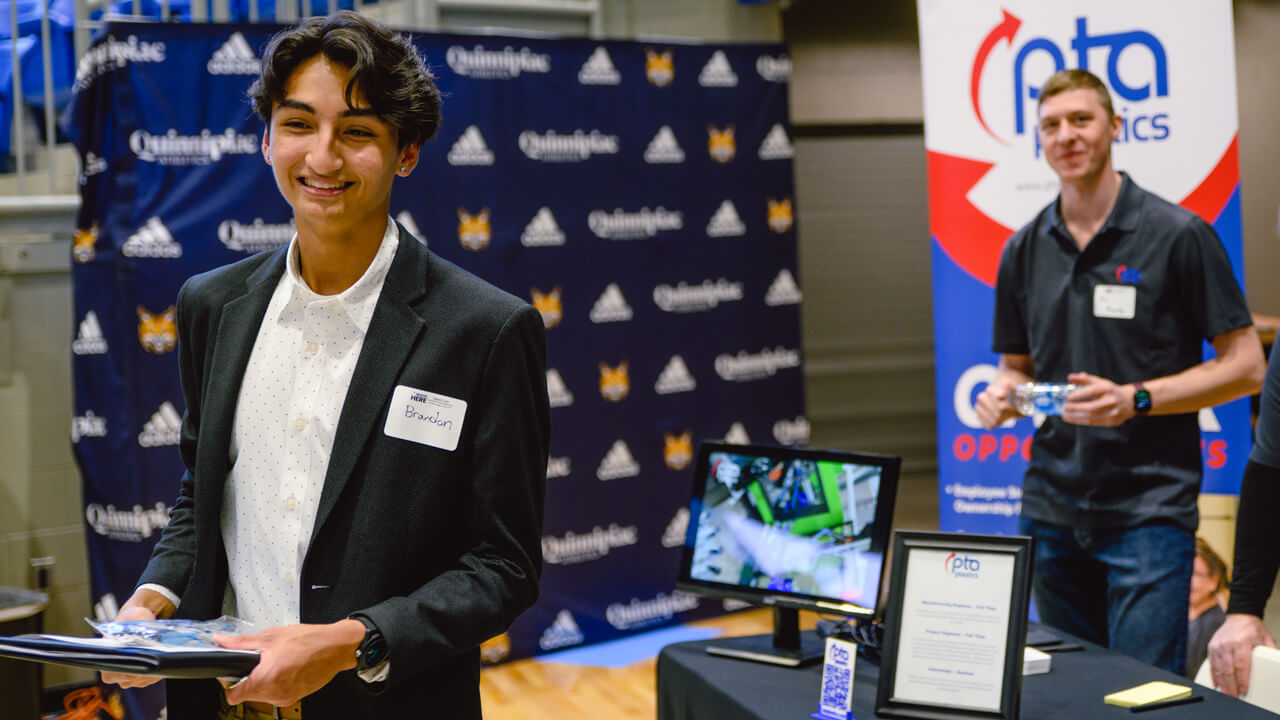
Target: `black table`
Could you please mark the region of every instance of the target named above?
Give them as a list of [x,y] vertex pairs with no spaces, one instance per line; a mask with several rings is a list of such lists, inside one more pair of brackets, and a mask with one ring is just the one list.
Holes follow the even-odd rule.
[[[822,668],[821,663],[797,669],[708,655],[704,647],[717,643],[717,639],[669,645],[660,652],[657,665],[658,720],[804,720],[817,710]],[[1206,696],[1203,702],[1134,714],[1123,708],[1103,704],[1104,695],[1153,680],[1192,684],[1189,680],[1081,640],[1084,651],[1052,654],[1052,672],[1023,678],[1021,714],[1022,720],[1091,720],[1095,718],[1141,718],[1145,720],[1183,720],[1211,718],[1215,720],[1273,720],[1279,716],[1207,688],[1194,686],[1195,694]],[[879,666],[860,657],[857,661],[853,699],[854,717],[860,720],[874,720]]]

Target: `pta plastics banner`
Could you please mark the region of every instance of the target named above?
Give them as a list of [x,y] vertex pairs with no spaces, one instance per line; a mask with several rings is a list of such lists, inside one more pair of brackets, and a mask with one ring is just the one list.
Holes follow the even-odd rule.
[[[991,352],[994,283],[1001,252],[1008,237],[1056,197],[1059,184],[1041,154],[1036,133],[1038,88],[1051,73],[1066,68],[1087,68],[1108,84],[1124,129],[1112,148],[1115,167],[1130,174],[1140,186],[1199,214],[1217,230],[1243,287],[1236,92],[1231,6],[1229,0],[1136,0],[1129,2],[1090,0],[1072,3],[918,0],[922,59],[934,294],[939,461],[940,526],[949,531],[1012,532],[1020,509],[1021,480],[1038,418],[1022,419],[988,432],[981,427],[972,406],[977,394],[995,377],[997,356]],[[1251,441],[1247,399],[1200,412],[1205,493],[1236,493]]]

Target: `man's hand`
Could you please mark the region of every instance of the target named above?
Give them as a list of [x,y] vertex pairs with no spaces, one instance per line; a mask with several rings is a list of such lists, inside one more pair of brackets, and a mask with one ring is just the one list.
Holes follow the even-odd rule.
[[1068,397],[1063,407],[1063,421],[1079,425],[1111,427],[1120,425],[1135,415],[1133,398],[1134,390],[1131,385],[1118,385],[1110,380],[1082,372],[1068,375],[1068,381],[1079,386]]
[[1258,616],[1241,613],[1227,614],[1224,624],[1215,632],[1208,646],[1208,653],[1214,685],[1224,693],[1238,697],[1248,693],[1252,651],[1255,646],[1277,647],[1275,641]]
[[[115,621],[119,622],[136,621],[153,621],[160,617],[171,617],[176,610],[172,602],[160,594],[148,589],[138,589],[126,602],[117,614]],[[101,675],[103,683],[115,684],[123,688],[146,687],[159,682],[159,676],[129,674],[103,671]]]
[[318,625],[301,624],[269,629],[254,633],[232,636],[215,636],[215,641],[225,648],[260,650],[260,662],[246,679],[227,691],[227,704],[237,705],[246,701],[259,701],[282,707],[290,706],[324,686],[339,672],[356,667],[355,651],[365,635],[365,626],[357,620],[345,619],[332,624]]
[[975,406],[975,410],[979,420],[986,429],[990,430],[1010,419],[1022,417],[1008,400],[1016,385],[1012,380],[1005,378],[998,378],[978,394]]

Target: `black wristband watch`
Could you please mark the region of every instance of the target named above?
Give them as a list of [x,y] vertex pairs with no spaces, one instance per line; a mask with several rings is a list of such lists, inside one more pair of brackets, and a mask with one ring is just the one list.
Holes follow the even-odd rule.
[[1150,392],[1147,390],[1142,382],[1139,381],[1134,383],[1134,410],[1137,415],[1145,415],[1149,413],[1152,408],[1152,402]]
[[365,626],[365,636],[356,650],[357,672],[363,672],[379,665],[387,659],[388,647],[385,638],[375,624],[366,617],[359,615],[354,615],[350,618],[357,620]]

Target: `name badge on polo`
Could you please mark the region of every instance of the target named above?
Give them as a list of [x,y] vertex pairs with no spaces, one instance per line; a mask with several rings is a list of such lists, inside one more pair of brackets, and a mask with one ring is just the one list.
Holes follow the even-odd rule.
[[458,443],[467,405],[466,401],[398,384],[393,393],[390,407],[384,427],[384,433],[389,436],[454,452]]
[[1132,319],[1136,316],[1136,287],[1131,285],[1106,285],[1100,284],[1095,286],[1093,300],[1093,310],[1095,317],[1103,318]]

